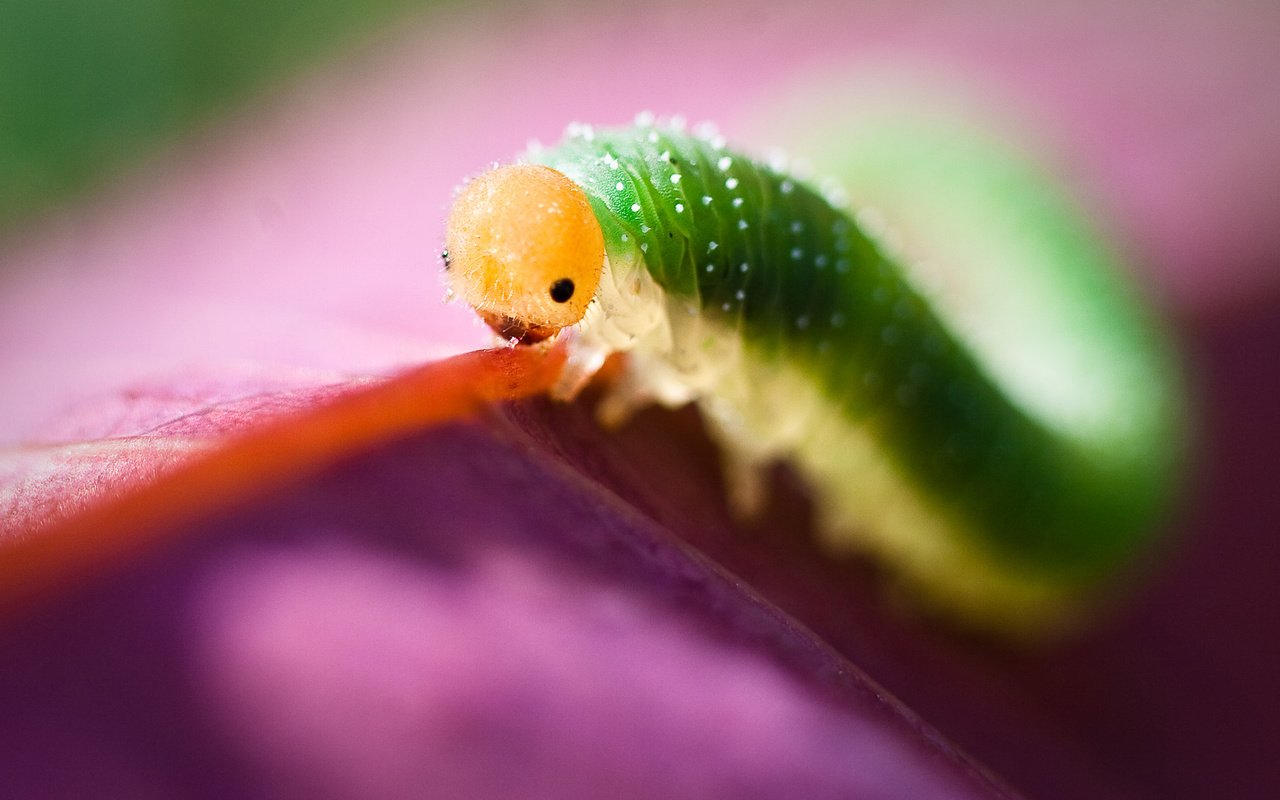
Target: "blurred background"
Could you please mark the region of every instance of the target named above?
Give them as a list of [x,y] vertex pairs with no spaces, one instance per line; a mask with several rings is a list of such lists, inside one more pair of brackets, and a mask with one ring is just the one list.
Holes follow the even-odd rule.
[[[325,188],[338,168],[367,172],[361,203],[395,207],[406,197],[382,197],[372,189],[388,161],[431,198],[440,172],[445,182],[522,148],[529,138],[554,139],[569,119],[624,122],[640,109],[717,119],[738,140],[754,146],[746,120],[768,115],[778,100],[829,73],[852,74],[888,64],[974,86],[992,108],[1007,106],[1061,151],[1065,171],[1106,202],[1147,262],[1158,262],[1161,282],[1188,294],[1210,282],[1193,277],[1189,263],[1216,251],[1223,270],[1263,260],[1277,239],[1265,224],[1280,170],[1265,153],[1278,111],[1269,83],[1274,74],[1275,13],[1268,2],[1140,4],[978,2],[961,7],[921,0],[904,3],[650,3],[639,9],[619,3],[538,2],[515,4],[370,0],[360,3],[131,2],[110,7],[88,0],[36,3],[5,0],[0,43],[0,223],[10,239],[74,198],[100,197],[136,175],[192,167],[273,138],[275,174],[300,168],[308,153],[290,153],[288,137],[307,142],[312,158],[343,159],[325,171],[311,161],[312,192]],[[288,212],[290,186],[261,183],[257,205],[275,202]],[[414,209],[432,226],[439,201]]]
[[[1280,788],[1280,708],[1272,682],[1280,670],[1280,590],[1273,578],[1277,555],[1280,358],[1280,90],[1280,9],[1272,2],[844,2],[412,2],[408,0],[204,2],[173,0],[0,0],[0,444],[68,434],[49,420],[140,378],[296,386],[373,373],[486,345],[489,337],[463,309],[441,306],[436,258],[451,190],[465,176],[520,152],[530,140],[554,141],[570,120],[623,124],[641,110],[717,121],[730,140],[753,151],[800,140],[807,131],[788,131],[791,111],[803,100],[811,120],[854,101],[871,76],[906,76],[987,108],[1016,147],[1034,149],[1119,248],[1181,342],[1197,407],[1195,456],[1179,522],[1181,550],[1152,592],[1107,628],[1022,675],[1137,796],[1273,796]],[[931,690],[904,682],[889,687],[927,708]],[[1091,687],[1094,677],[1114,672],[1125,677]]]
[[[295,368],[365,372],[485,344],[459,308],[423,312],[423,301],[438,295],[433,263],[451,190],[464,176],[521,151],[530,140],[555,141],[567,122],[626,123],[641,109],[717,121],[733,143],[755,151],[816,139],[790,125],[862,102],[849,85],[883,73],[962,92],[1020,147],[1033,149],[1118,246],[1157,302],[1171,315],[1202,317],[1266,303],[1276,295],[1280,230],[1270,221],[1280,199],[1280,160],[1270,155],[1280,109],[1274,90],[1276,13],[1267,2],[1142,4],[980,2],[959,7],[944,3],[651,3],[640,9],[619,3],[255,3],[145,2],[108,7],[92,2],[29,3],[5,0],[0,31],[0,367],[19,392],[0,393],[0,439],[18,437],[55,403],[110,387],[120,354],[130,354],[129,372],[168,369],[175,359],[275,361]],[[121,304],[103,300],[121,292],[152,313],[123,326]],[[244,325],[266,316],[279,325]]]

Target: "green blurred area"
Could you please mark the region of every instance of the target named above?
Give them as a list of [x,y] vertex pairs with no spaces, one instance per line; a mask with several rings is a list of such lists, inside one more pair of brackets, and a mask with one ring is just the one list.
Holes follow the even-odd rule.
[[235,105],[269,82],[312,61],[337,46],[366,35],[410,7],[427,5],[431,0],[129,0],[0,0],[0,234],[24,217],[94,183],[164,141]]

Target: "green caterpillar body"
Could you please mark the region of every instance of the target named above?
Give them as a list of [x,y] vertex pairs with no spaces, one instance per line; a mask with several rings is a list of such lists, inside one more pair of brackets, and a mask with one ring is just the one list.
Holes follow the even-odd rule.
[[[1129,417],[1117,424],[1082,424],[1076,431],[1022,397],[1012,396],[977,351],[955,333],[890,254],[840,204],[783,171],[729,151],[715,134],[690,135],[675,127],[642,124],[608,131],[577,126],[561,144],[530,157],[565,174],[584,190],[605,237],[607,284],[633,288],[599,295],[574,344],[588,352],[631,350],[633,370],[621,391],[673,403],[696,399],[707,412],[741,474],[774,457],[790,457],[815,486],[824,537],[834,546],[878,552],[921,598],[972,622],[1007,629],[1036,629],[1071,612],[1075,596],[1132,554],[1149,532],[1168,487],[1167,455],[1151,458],[1152,439],[1168,435],[1168,411],[1151,411],[1149,425],[1131,419],[1144,410],[1104,408],[1101,413]],[[1168,369],[1157,351],[1137,341],[1135,354],[1111,366],[1115,352],[1099,352],[1097,370],[1119,369],[1125,386]],[[621,337],[610,329],[610,317],[648,320]],[[1105,259],[1082,266],[1124,292],[1121,279],[1107,277]],[[1069,281],[1057,303],[1090,304],[1090,296],[1071,296]]]

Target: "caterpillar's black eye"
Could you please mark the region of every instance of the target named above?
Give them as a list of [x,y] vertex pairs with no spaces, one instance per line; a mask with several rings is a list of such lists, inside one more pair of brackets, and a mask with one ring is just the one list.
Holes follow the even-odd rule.
[[550,289],[550,295],[553,300],[558,303],[562,303],[566,302],[573,296],[575,289],[573,281],[567,278],[562,278],[553,283]]

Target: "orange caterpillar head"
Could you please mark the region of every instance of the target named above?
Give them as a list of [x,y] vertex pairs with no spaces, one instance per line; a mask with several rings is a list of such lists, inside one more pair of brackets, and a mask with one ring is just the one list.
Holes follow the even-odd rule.
[[452,291],[472,306],[498,334],[524,344],[538,342],[581,320],[598,286],[604,264],[605,250],[602,230],[582,189],[559,171],[536,165],[509,165],[494,168],[469,183],[458,196],[447,222],[445,262]]

